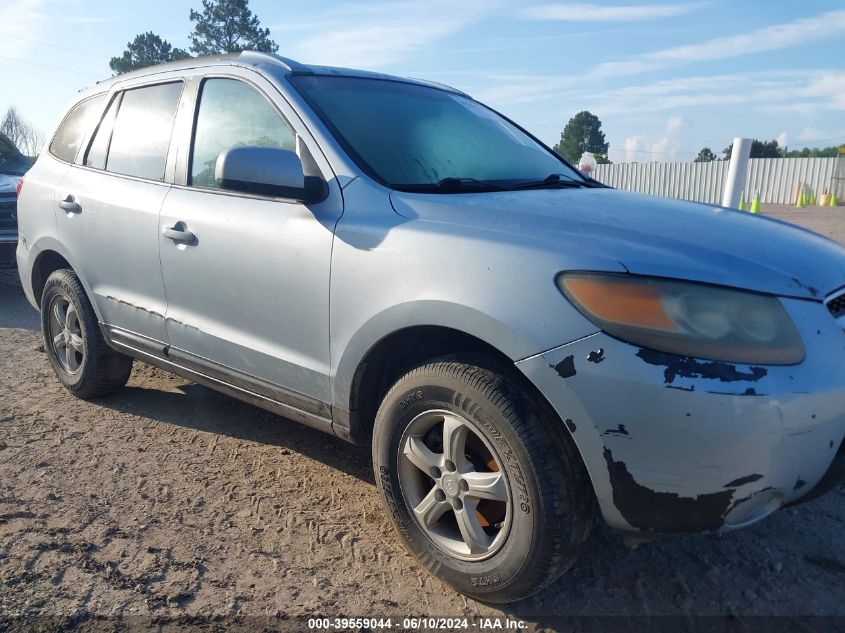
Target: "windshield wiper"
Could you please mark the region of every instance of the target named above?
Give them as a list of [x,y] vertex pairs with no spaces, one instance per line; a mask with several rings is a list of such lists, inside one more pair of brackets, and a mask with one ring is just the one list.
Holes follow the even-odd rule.
[[448,177],[442,179],[435,183],[403,184],[389,184],[390,188],[411,192],[475,192],[498,191],[506,191],[510,187],[503,186],[490,181],[471,178]]
[[403,184],[389,184],[391,188],[409,192],[428,192],[443,193],[466,192],[507,191],[548,188],[579,188],[584,187],[588,188],[602,185],[585,180],[576,180],[560,174],[552,174],[542,180],[517,182],[513,184],[501,184],[497,182],[471,178],[462,178],[452,177],[444,178],[435,183]]
[[542,180],[530,181],[521,182],[508,186],[508,190],[536,189],[541,188],[567,188],[572,187],[577,188],[591,186],[583,181],[577,181],[573,179],[556,174],[552,174]]

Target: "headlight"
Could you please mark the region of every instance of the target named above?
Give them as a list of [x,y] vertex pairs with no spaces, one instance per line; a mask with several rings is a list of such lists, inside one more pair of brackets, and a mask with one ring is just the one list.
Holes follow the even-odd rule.
[[776,297],[705,285],[621,274],[587,273],[558,274],[557,284],[569,300],[588,318],[610,335],[636,345],[679,355],[746,364],[788,365],[800,363],[804,357],[804,349],[800,336],[782,304]]

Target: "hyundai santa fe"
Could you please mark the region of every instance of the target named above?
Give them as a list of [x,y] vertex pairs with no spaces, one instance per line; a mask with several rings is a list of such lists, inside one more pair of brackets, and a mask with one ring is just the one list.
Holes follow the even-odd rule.
[[516,600],[536,592],[571,566],[598,513],[611,528],[635,539],[664,534],[726,531],[756,522],[781,507],[814,497],[838,482],[845,460],[845,251],[833,241],[788,224],[724,208],[619,192],[586,178],[522,128],[462,92],[441,85],[367,72],[305,65],[276,56],[249,53],[185,60],[112,78],[80,93],[23,183],[19,200],[18,266],[27,298],[40,312],[46,351],[61,384],[82,399],[121,389],[136,358],[354,443],[371,443],[376,483],[399,537],[425,568],[462,592],[489,603]]

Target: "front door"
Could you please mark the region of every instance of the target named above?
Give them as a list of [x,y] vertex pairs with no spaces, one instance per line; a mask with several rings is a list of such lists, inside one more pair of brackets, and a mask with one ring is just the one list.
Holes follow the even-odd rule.
[[[339,193],[334,191],[325,202],[310,206],[294,201],[221,191],[214,178],[214,167],[219,153],[239,145],[264,145],[294,150],[301,141],[277,108],[256,85],[233,77],[205,78],[199,86],[194,127],[184,186],[174,186],[167,196],[161,213],[159,231],[162,272],[168,301],[166,322],[171,358],[202,373],[321,416],[330,417],[329,348],[329,272],[334,226],[342,210]],[[167,228],[194,236],[188,239],[173,239],[176,235]]]

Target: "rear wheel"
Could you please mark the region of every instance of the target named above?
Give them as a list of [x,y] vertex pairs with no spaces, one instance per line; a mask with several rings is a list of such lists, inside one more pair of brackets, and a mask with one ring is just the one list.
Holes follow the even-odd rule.
[[374,430],[373,451],[377,482],[392,520],[406,546],[428,570],[462,592],[485,602],[509,602],[531,595],[558,577],[575,561],[579,545],[589,533],[593,519],[593,496],[580,458],[552,412],[525,392],[507,370],[483,361],[470,363],[447,360],[428,363],[406,374],[389,390],[378,412]]
[[97,318],[78,278],[72,270],[62,269],[54,272],[48,277],[41,298],[41,319],[45,350],[59,380],[74,395],[84,399],[106,394],[125,385],[131,372],[132,359],[116,352],[107,346],[98,325]]

